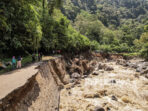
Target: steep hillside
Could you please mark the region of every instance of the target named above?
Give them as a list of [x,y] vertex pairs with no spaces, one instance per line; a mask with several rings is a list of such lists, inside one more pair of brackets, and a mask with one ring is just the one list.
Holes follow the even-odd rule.
[[125,20],[129,19],[130,22],[136,22],[145,23],[148,18],[148,0],[66,0],[65,3],[65,5],[63,9],[63,13],[70,19],[74,21],[77,15],[78,14],[79,14],[81,10],[84,10],[92,14],[96,14],[98,17],[98,19],[102,21],[102,22],[105,26],[109,26],[111,24],[116,26],[120,26],[120,24],[128,22]]
[[[140,52],[143,47],[148,47],[143,45],[143,44],[147,43],[147,28],[146,28],[148,24],[148,0],[66,0],[62,9],[62,11],[72,22],[73,27],[82,34],[86,36],[90,39],[92,40],[96,40],[100,45],[98,47],[99,50],[107,52],[126,52],[131,53],[135,52],[142,53]],[[141,40],[138,42],[139,39],[144,39],[144,43],[140,43]],[[146,36],[142,37],[145,33]]]

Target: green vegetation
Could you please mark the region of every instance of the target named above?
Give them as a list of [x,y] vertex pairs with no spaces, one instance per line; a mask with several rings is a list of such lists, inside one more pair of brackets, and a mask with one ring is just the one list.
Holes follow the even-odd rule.
[[55,50],[61,50],[62,53],[67,52],[78,52],[90,50],[97,50],[105,52],[122,53],[140,53],[142,57],[148,59],[148,0],[64,0],[66,1],[58,0],[1,0],[0,5],[0,57],[12,57],[13,55],[18,56],[25,56],[29,55],[33,53],[43,52],[44,54],[48,54]]
[[[32,61],[31,55],[34,53],[42,52],[44,54],[50,54],[52,51],[61,50],[62,53],[67,52],[79,52],[88,50],[93,49],[97,47],[97,43],[94,41],[91,42],[88,38],[81,34],[72,27],[69,20],[62,14],[59,8],[62,6],[62,0],[24,0],[18,1],[20,0],[1,0],[0,3],[0,48],[0,62],[6,63],[11,61],[12,56],[17,56],[15,57],[22,56],[23,58],[22,63],[23,67]],[[2,73],[13,70],[11,65],[9,65],[6,69],[0,70],[0,73]],[[5,59],[5,58],[9,58],[10,59]]]
[[142,57],[144,57],[147,61],[148,59],[148,26],[147,24],[144,28],[144,32],[141,36],[139,40],[137,39],[134,41],[136,48],[139,49],[140,52]]
[[64,7],[62,9],[62,13],[70,19],[74,28],[82,34],[86,36],[91,40],[95,40],[99,43],[98,48],[98,50],[106,52],[123,53],[132,53],[128,55],[132,55],[133,53],[137,53],[137,54],[141,53],[142,57],[146,58],[147,60],[148,56],[148,47],[147,43],[148,43],[147,39],[148,35],[146,31],[147,28],[143,28],[148,26],[148,0],[66,0],[65,3]]
[[1,1],[0,2],[0,53],[1,56],[8,56],[17,55],[15,56],[22,55],[26,55],[31,54],[35,52],[41,51],[44,53],[49,53],[53,50],[62,50],[62,52],[73,51],[80,51],[87,50],[95,46],[92,46],[91,41],[86,37],[82,35],[78,32],[69,24],[70,22],[61,12],[59,9],[62,5],[62,1],[60,0],[52,0],[48,3],[47,0],[24,0],[20,1],[16,0],[8,1],[10,0],[3,0]]

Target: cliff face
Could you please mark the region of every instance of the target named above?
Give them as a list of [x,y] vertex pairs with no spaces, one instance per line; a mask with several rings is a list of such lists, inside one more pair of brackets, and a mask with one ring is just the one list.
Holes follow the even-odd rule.
[[57,58],[45,62],[41,64],[36,68],[38,68],[38,72],[31,77],[24,85],[16,89],[0,101],[0,111],[57,111],[58,109],[60,94],[60,90],[62,87],[62,85],[68,83],[65,78],[68,80],[68,76],[69,75],[65,76],[67,74],[65,68],[65,63],[63,59],[61,58]]

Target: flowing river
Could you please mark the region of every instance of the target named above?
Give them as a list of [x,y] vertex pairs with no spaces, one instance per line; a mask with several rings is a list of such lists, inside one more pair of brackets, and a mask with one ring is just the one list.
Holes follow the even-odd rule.
[[99,70],[97,64],[95,70],[96,74],[91,74],[86,78],[80,80],[76,85],[72,85],[72,83],[65,86],[65,88],[61,91],[60,104],[60,111],[103,111],[101,110],[95,110],[95,108],[100,107],[104,109],[106,111],[148,111],[148,79],[147,79],[135,71],[137,70],[128,67],[124,67],[120,65],[117,65],[116,62],[105,62],[104,64],[114,68],[115,69],[111,71]]

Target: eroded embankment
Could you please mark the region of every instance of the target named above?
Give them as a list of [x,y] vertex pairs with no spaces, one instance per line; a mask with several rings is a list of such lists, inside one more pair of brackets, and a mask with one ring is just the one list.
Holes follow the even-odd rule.
[[[57,58],[55,59],[54,59],[44,62],[37,67],[38,69],[37,73],[27,80],[27,82],[23,85],[15,89],[2,99],[0,101],[0,111],[54,111],[58,110],[59,101],[60,89],[62,86],[62,85],[67,83],[66,78],[67,73],[66,73],[64,60],[61,58]],[[18,81],[20,80],[16,80],[16,82]]]
[[[0,111],[55,111],[59,110],[60,95],[60,91],[64,86],[65,84],[69,83],[70,79],[70,75],[74,74],[72,73],[77,73],[83,75],[84,73],[88,73],[92,71],[92,66],[91,68],[89,64],[90,62],[88,61],[93,58],[89,58],[89,60],[87,60],[84,56],[82,56],[74,60],[69,57],[58,57],[54,59],[51,59],[42,63],[37,67],[36,68],[38,69],[37,73],[34,73],[27,81],[22,84],[18,85],[18,87],[13,89],[12,92],[10,89],[10,92],[0,100]],[[19,73],[18,71],[18,75],[15,75],[16,77],[21,74],[21,70]],[[20,80],[16,79],[16,82]],[[12,75],[10,76],[13,76],[13,72]],[[13,79],[15,78],[14,76]]]
[[38,71],[29,77],[28,81],[16,88],[7,95],[0,100],[0,111],[59,111],[57,110],[64,111],[105,111],[103,110],[110,111],[148,111],[148,79],[145,78],[147,73],[147,67],[145,62],[142,68],[140,64],[144,62],[127,61],[123,59],[123,57],[119,55],[97,54],[83,53],[85,54],[78,55],[73,57],[67,54],[63,57],[58,57],[54,59],[51,59],[42,63],[37,67]]

